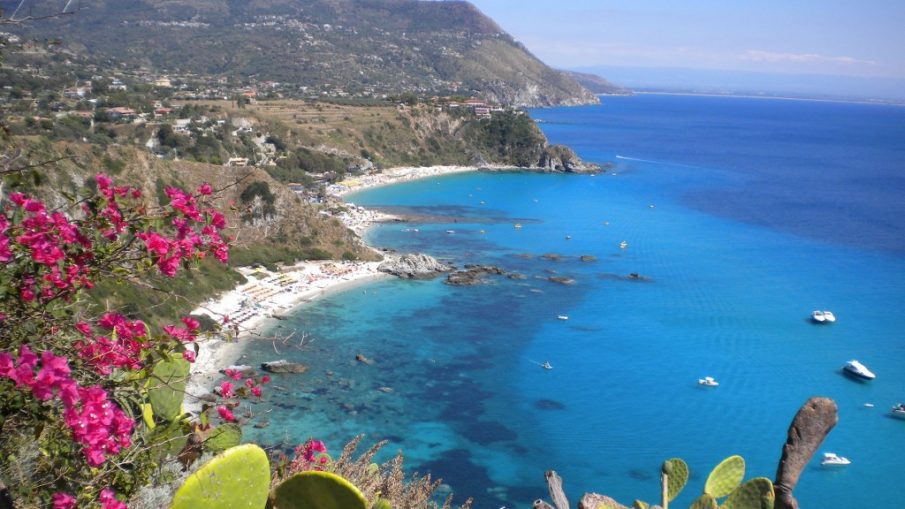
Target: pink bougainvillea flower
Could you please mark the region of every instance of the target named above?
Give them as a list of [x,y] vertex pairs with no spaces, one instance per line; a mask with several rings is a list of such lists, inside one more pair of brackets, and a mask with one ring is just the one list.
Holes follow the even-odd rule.
[[196,355],[194,351],[190,350],[187,350],[183,351],[182,356],[186,361],[190,363],[194,363],[196,359]]
[[221,397],[226,398],[231,398],[233,395],[232,391],[233,385],[229,382],[224,381],[220,384],[219,389]]
[[71,509],[75,507],[76,503],[76,499],[71,495],[67,493],[57,492],[52,495],[52,509]]
[[255,397],[260,398],[262,394],[262,392],[261,388],[256,386],[251,388],[251,392]]
[[101,509],[128,509],[128,507],[125,503],[121,502],[115,498],[113,491],[109,488],[104,488],[101,492],[98,499],[101,505]]
[[244,385],[249,388],[253,387],[255,384],[254,380],[250,378],[249,378],[244,381]]
[[270,381],[270,377],[267,375],[265,375],[261,377],[260,382],[262,384],[266,384]]
[[212,189],[209,183],[206,182],[202,184],[197,188],[197,193],[201,195],[209,195],[212,193]]
[[218,413],[222,419],[228,422],[234,422],[235,418],[232,412],[226,407],[221,405],[217,407]]

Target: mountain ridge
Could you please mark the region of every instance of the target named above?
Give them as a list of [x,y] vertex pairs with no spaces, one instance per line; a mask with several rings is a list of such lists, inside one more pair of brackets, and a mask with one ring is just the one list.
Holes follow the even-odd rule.
[[[407,91],[422,95],[473,95],[494,103],[516,106],[554,106],[598,103],[597,97],[565,73],[548,67],[473,5],[463,1],[430,2],[415,0],[195,0],[95,0],[70,16],[45,21],[17,30],[22,36],[38,38],[62,38],[62,43],[92,55],[96,60],[173,74],[191,74],[230,79],[249,75],[251,82],[286,82],[296,87],[296,98],[323,95],[381,97]],[[51,0],[28,1],[29,14],[38,15],[57,10],[61,7]],[[2,0],[0,6],[10,13],[18,2]]]

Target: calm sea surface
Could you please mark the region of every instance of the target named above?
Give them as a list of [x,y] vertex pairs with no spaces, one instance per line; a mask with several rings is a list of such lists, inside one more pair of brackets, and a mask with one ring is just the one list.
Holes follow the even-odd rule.
[[[369,234],[370,243],[403,251],[422,251],[459,264],[488,263],[525,275],[526,279],[489,278],[486,285],[461,288],[430,282],[381,281],[319,300],[273,326],[276,333],[297,333],[287,344],[258,343],[245,354],[247,363],[290,357],[312,366],[306,374],[279,377],[267,403],[269,428],[248,431],[247,438],[270,444],[287,444],[318,436],[334,451],[357,433],[367,433],[366,442],[389,439],[385,457],[402,448],[408,468],[441,476],[461,499],[474,496],[477,508],[524,507],[545,494],[543,471],[557,469],[574,504],[585,490],[606,493],[629,505],[634,498],[657,501],[659,464],[676,455],[688,461],[693,475],[677,504],[684,508],[700,491],[707,473],[725,455],[743,454],[750,476],[773,476],[789,421],[809,395],[831,396],[838,404],[840,420],[822,448],[851,458],[850,467],[827,471],[815,459],[803,474],[796,493],[803,508],[895,506],[901,501],[905,470],[905,421],[890,418],[888,409],[905,398],[905,109],[885,106],[758,99],[659,96],[605,98],[601,106],[531,111],[552,142],[572,145],[585,160],[615,162],[611,172],[597,176],[479,173],[430,179],[358,193],[349,201],[431,216],[434,223],[380,226]],[[841,375],[840,366],[855,357],[877,373],[877,380],[863,385]],[[832,309],[839,320],[831,326],[814,326],[807,319],[813,309]],[[707,390],[695,383],[702,376],[715,376],[721,386]],[[551,275],[573,278],[572,286],[549,282]],[[369,366],[354,361],[359,352],[376,361]],[[303,350],[294,347],[303,332],[311,342]],[[557,262],[541,258],[545,252],[562,256]]]

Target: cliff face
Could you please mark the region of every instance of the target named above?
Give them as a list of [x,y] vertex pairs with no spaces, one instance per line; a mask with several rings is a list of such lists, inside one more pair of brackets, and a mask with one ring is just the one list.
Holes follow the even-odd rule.
[[[60,39],[72,52],[90,56],[95,62],[137,72],[215,78],[223,77],[231,81],[278,82],[296,98],[324,93],[374,97],[408,91],[423,95],[475,95],[507,105],[542,106],[597,103],[596,97],[567,75],[546,66],[471,4],[462,1],[364,0],[95,0],[73,15],[15,29],[26,37]],[[31,0],[28,4],[32,16],[60,9],[56,0]],[[19,2],[0,0],[0,8],[11,13]]]

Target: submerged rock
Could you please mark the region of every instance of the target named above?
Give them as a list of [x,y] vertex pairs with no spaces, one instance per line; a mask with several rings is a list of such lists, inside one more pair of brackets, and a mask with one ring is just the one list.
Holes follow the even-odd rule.
[[597,260],[596,256],[590,255],[584,255],[580,256],[580,261],[585,262],[592,262]]
[[404,279],[429,279],[437,276],[442,273],[453,271],[453,268],[442,263],[427,254],[413,253],[391,258],[378,266],[378,270]]
[[573,279],[568,277],[562,276],[553,276],[546,278],[548,281],[560,284],[567,285],[571,285],[577,282]]
[[465,265],[464,269],[452,273],[448,275],[445,283],[450,285],[459,286],[469,286],[479,284],[483,281],[483,277],[488,274],[497,275],[506,275],[505,271],[498,267],[487,265]]
[[271,373],[303,373],[309,369],[305,365],[298,363],[290,362],[284,359],[275,361],[267,362],[261,364],[261,369]]
[[562,257],[561,255],[554,253],[546,253],[538,257],[542,259],[550,261],[559,261]]

